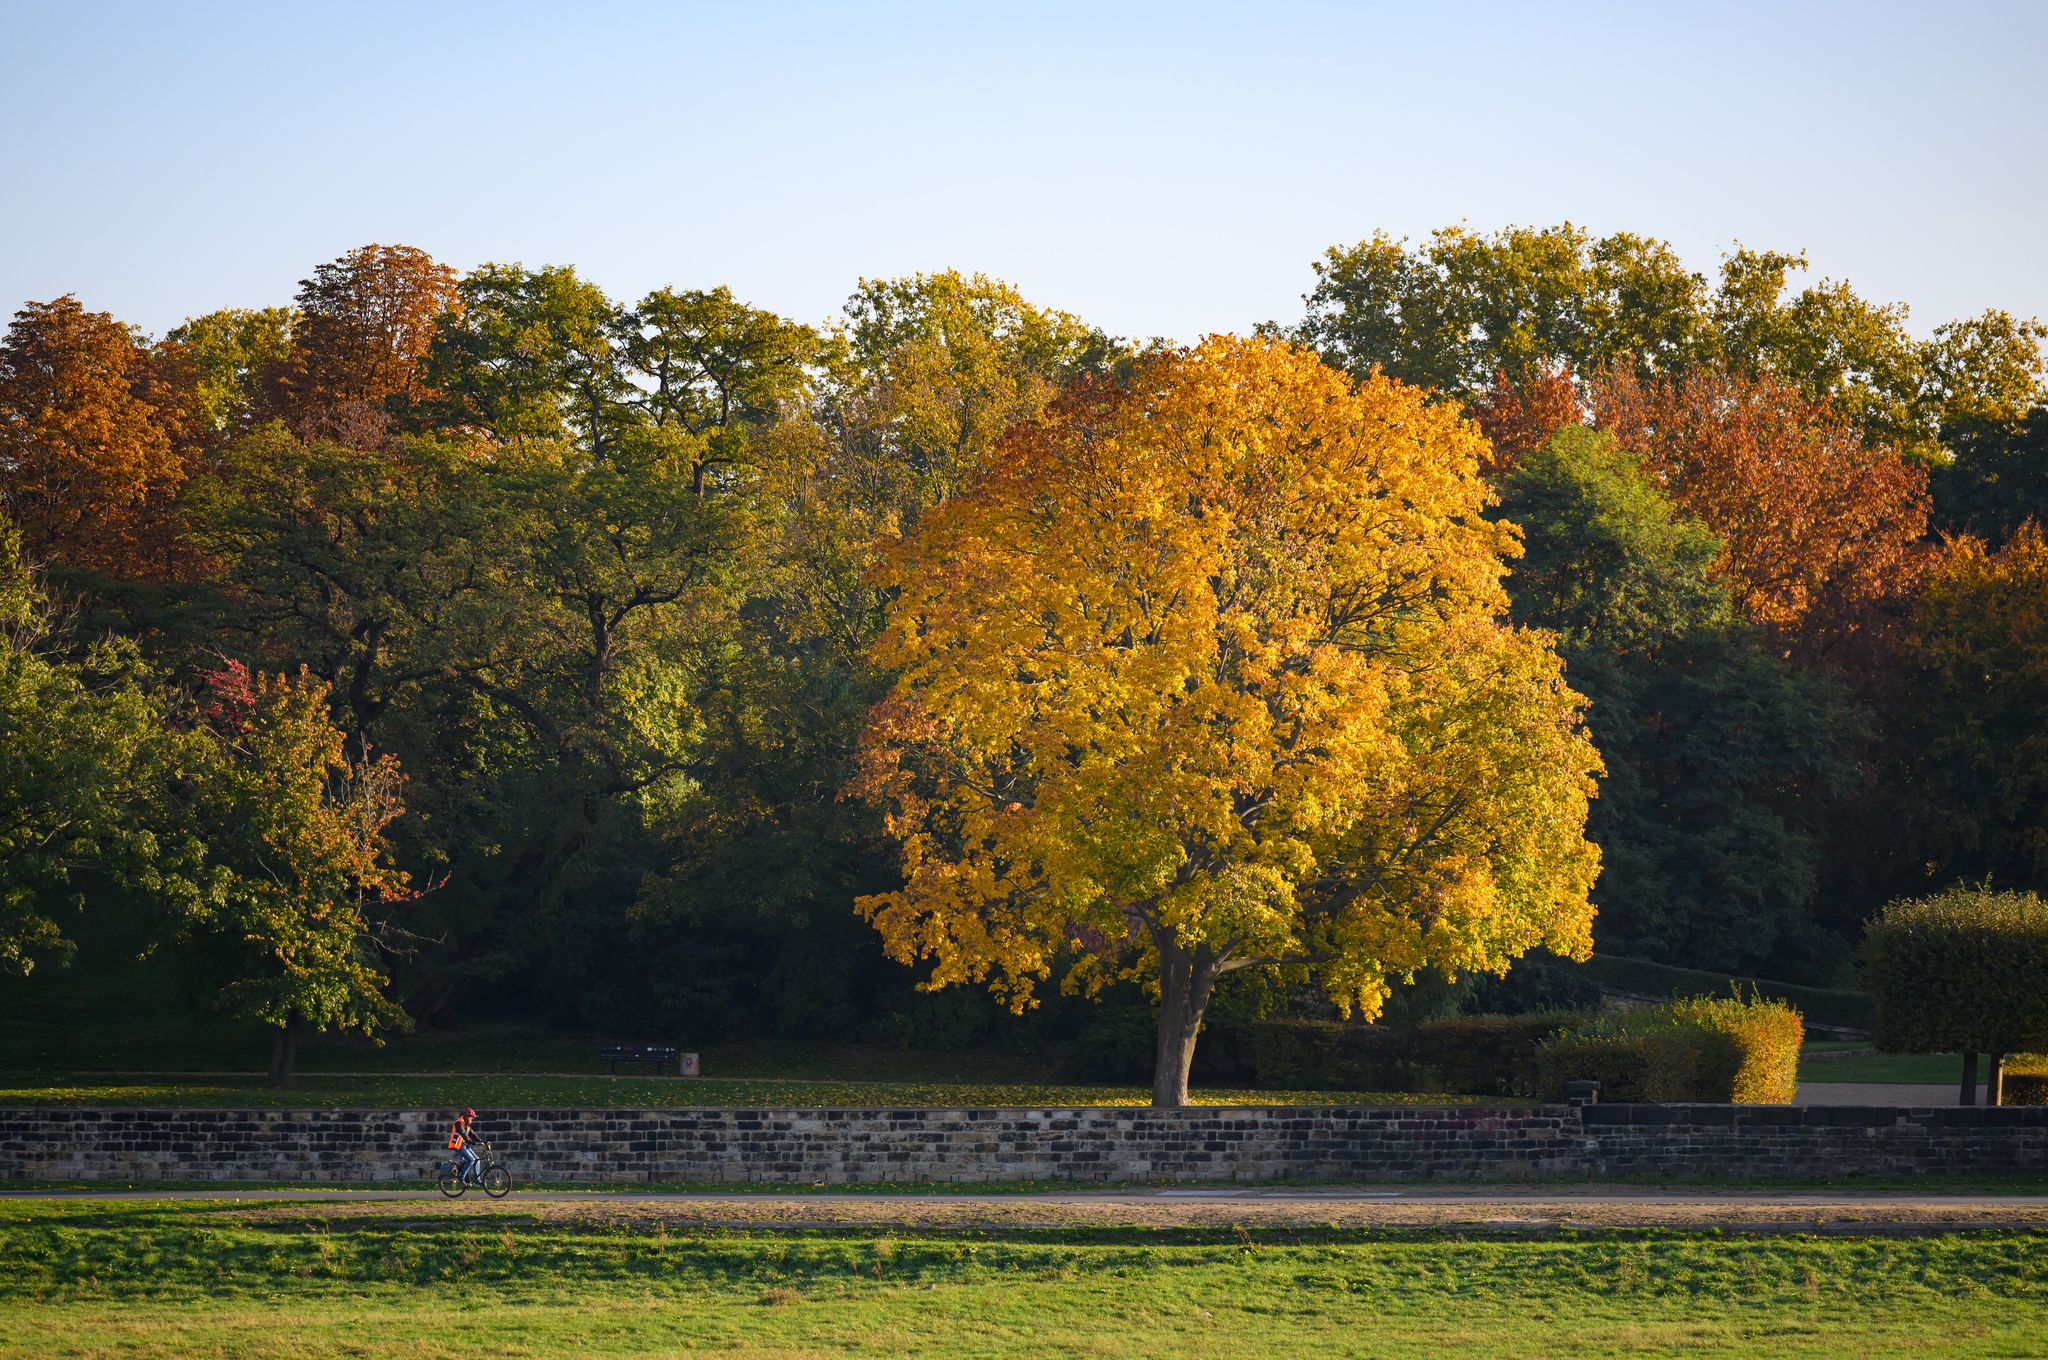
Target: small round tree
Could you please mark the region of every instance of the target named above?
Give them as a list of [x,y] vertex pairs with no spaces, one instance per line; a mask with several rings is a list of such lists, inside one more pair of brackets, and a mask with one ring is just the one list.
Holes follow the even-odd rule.
[[1340,1008],[1377,1015],[1390,979],[1424,968],[1500,971],[1534,944],[1577,959],[1587,955],[1598,852],[1582,834],[1599,762],[1548,635],[1509,626],[1502,580],[1516,533],[1482,515],[1490,496],[1478,470],[1485,441],[1449,407],[1391,379],[1353,380],[1286,345],[1216,338],[1142,363],[1126,384],[1083,383],[1005,439],[990,463],[886,555],[879,582],[893,598],[874,656],[898,678],[869,721],[855,790],[882,805],[904,852],[904,888],[859,902],[898,960],[932,962],[931,986],[986,982],[1016,1008],[1058,967],[1080,988],[1129,977],[1156,988],[1160,1003],[1153,1103],[1186,1104],[1189,1062],[1213,986],[1230,970],[1266,966],[1316,974]]
[[1976,1053],[1989,1054],[1988,1099],[1997,1104],[2003,1055],[2048,1046],[2048,902],[2033,893],[1955,887],[1929,898],[1890,903],[1868,927],[1865,940],[1866,977],[1875,998],[1874,1041],[1884,1051],[1908,1053],[1964,1053],[1963,1101],[1974,1099]]

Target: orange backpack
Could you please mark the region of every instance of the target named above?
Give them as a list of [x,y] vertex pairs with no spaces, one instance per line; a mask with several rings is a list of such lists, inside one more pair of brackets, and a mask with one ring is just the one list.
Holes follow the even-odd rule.
[[449,1150],[460,1150],[464,1143],[464,1132],[459,1119],[451,1128],[449,1139],[447,1146]]

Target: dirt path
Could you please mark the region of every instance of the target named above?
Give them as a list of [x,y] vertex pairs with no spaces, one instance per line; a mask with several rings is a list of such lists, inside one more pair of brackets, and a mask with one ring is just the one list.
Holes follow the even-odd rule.
[[1667,1228],[1864,1234],[2008,1229],[2048,1232],[2048,1195],[1745,1191],[1597,1186],[1465,1187],[1174,1188],[1022,1194],[774,1194],[529,1192],[494,1202],[471,1195],[451,1202],[432,1192],[283,1190],[6,1192],[5,1199],[214,1201],[236,1204],[246,1221],[364,1220],[485,1219],[539,1226],[670,1229],[985,1231],[1096,1228],[1440,1229],[1547,1232],[1584,1228]]

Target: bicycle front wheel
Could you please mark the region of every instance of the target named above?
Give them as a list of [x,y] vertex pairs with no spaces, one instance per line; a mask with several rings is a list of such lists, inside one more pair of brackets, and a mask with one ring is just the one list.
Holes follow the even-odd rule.
[[501,1199],[509,1193],[511,1186],[509,1173],[503,1166],[494,1164],[485,1169],[482,1178],[482,1188],[491,1199]]
[[465,1187],[457,1169],[452,1164],[441,1164],[436,1184],[443,1195],[450,1198],[459,1198],[463,1193]]

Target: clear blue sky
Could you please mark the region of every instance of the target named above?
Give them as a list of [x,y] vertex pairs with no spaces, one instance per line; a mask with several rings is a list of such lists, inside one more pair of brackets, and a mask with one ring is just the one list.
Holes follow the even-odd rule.
[[285,302],[309,267],[365,241],[414,243],[463,268],[488,260],[570,264],[617,296],[729,282],[744,299],[811,321],[832,313],[858,279],[953,266],[997,274],[1116,333],[1183,337],[1294,316],[1321,249],[1384,229],[1413,236],[1461,219],[1479,228],[1563,220],[1663,236],[1709,273],[1732,242],[1809,250],[1816,273],[1846,277],[1868,296],[1911,303],[1916,330],[1993,305],[2048,318],[2048,3],[1626,4],[792,4],[328,5],[0,0],[0,309],[67,291],[154,332],[215,306]]

